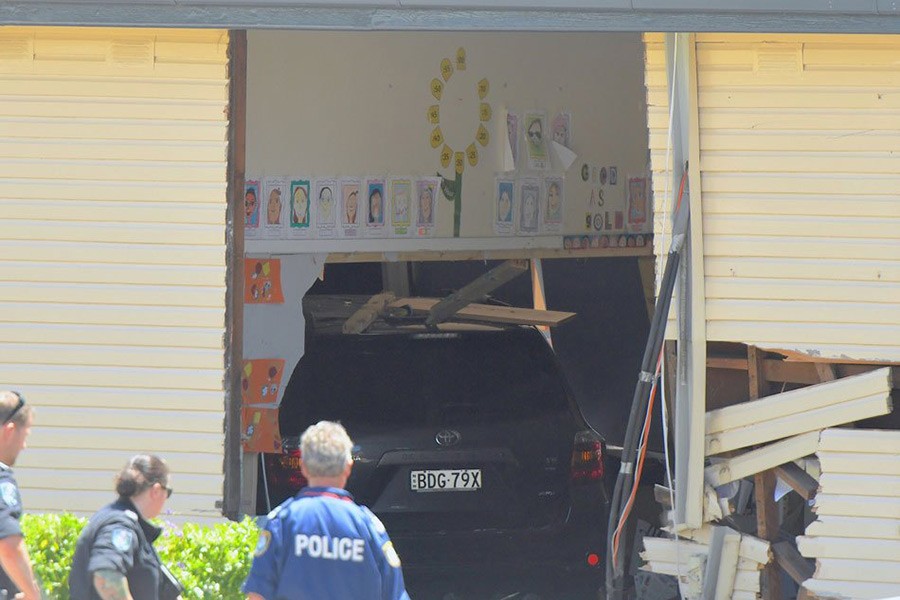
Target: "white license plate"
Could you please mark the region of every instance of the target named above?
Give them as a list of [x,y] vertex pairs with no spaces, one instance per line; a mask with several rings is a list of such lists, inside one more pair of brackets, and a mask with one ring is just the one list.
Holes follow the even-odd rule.
[[482,469],[454,469],[452,470],[414,470],[410,472],[410,490],[418,492],[463,491],[479,490],[482,486]]

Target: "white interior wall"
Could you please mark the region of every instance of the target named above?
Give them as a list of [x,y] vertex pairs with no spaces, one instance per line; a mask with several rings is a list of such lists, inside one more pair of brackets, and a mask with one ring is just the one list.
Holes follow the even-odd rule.
[[[452,237],[452,202],[440,199],[434,239],[247,240],[247,253],[289,252],[562,247],[562,234],[500,239],[493,235],[493,183],[504,162],[505,111],[547,110],[549,120],[559,111],[570,111],[573,117],[572,148],[579,156],[565,174],[566,206],[563,234],[599,233],[585,227],[586,212],[624,210],[627,175],[643,176],[648,155],[643,83],[643,48],[638,34],[603,34],[377,32],[250,31],[248,39],[247,179],[271,176],[338,177],[453,175],[452,168],[441,168],[438,149],[432,149],[428,140],[433,127],[425,116],[429,106],[437,103],[428,89],[432,78],[439,77],[442,58],[454,58],[458,47],[466,48],[468,68],[454,73],[445,86],[440,121],[444,137],[455,150],[462,150],[473,141],[478,124],[478,100],[474,84],[485,77],[491,83],[487,98],[494,115],[486,125],[492,137],[475,167],[465,164],[461,240],[447,240]],[[600,183],[581,180],[581,165],[618,167],[618,185],[605,185],[603,208],[587,204]]]

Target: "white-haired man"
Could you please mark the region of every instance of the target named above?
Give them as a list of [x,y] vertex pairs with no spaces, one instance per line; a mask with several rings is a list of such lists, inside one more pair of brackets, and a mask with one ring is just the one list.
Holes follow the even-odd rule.
[[405,588],[400,561],[382,524],[367,508],[358,505],[344,488],[352,468],[352,442],[343,426],[335,422],[321,421],[306,430],[301,437],[301,471],[309,483],[300,492],[270,513],[265,527],[260,533],[250,573],[243,588],[248,600],[409,600]]

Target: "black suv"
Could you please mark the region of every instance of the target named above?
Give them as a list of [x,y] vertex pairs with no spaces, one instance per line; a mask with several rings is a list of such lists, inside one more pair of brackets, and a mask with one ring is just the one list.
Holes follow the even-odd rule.
[[608,503],[604,474],[605,443],[589,426],[574,402],[554,353],[538,330],[531,327],[448,322],[435,331],[407,318],[395,322],[375,321],[364,334],[341,334],[342,323],[369,299],[359,296],[309,296],[303,300],[307,331],[305,352],[290,379],[279,411],[285,453],[266,455],[262,510],[282,502],[305,484],[299,469],[298,435],[309,425],[323,419],[342,421],[354,441],[354,466],[348,487],[359,503],[369,506],[384,522],[409,574],[419,570],[505,566],[566,572],[568,577],[583,575],[600,585],[604,557]]

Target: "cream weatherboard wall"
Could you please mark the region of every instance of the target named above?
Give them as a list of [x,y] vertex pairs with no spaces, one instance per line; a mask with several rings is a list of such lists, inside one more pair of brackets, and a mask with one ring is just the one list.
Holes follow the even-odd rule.
[[[708,340],[739,341],[769,349],[794,351],[820,358],[900,362],[900,185],[900,36],[697,34],[696,41],[707,331]],[[675,195],[664,179],[669,111],[664,35],[645,35],[650,144],[654,174],[656,251],[668,249],[661,235],[672,223],[663,216]]]
[[169,503],[175,518],[219,518],[223,486],[223,396],[226,271],[227,32],[201,31],[0,27],[0,300],[0,388],[18,388],[37,409],[36,426],[16,468],[27,510],[91,512],[112,498],[112,475],[132,454],[145,451],[159,453],[169,460],[176,492]]

